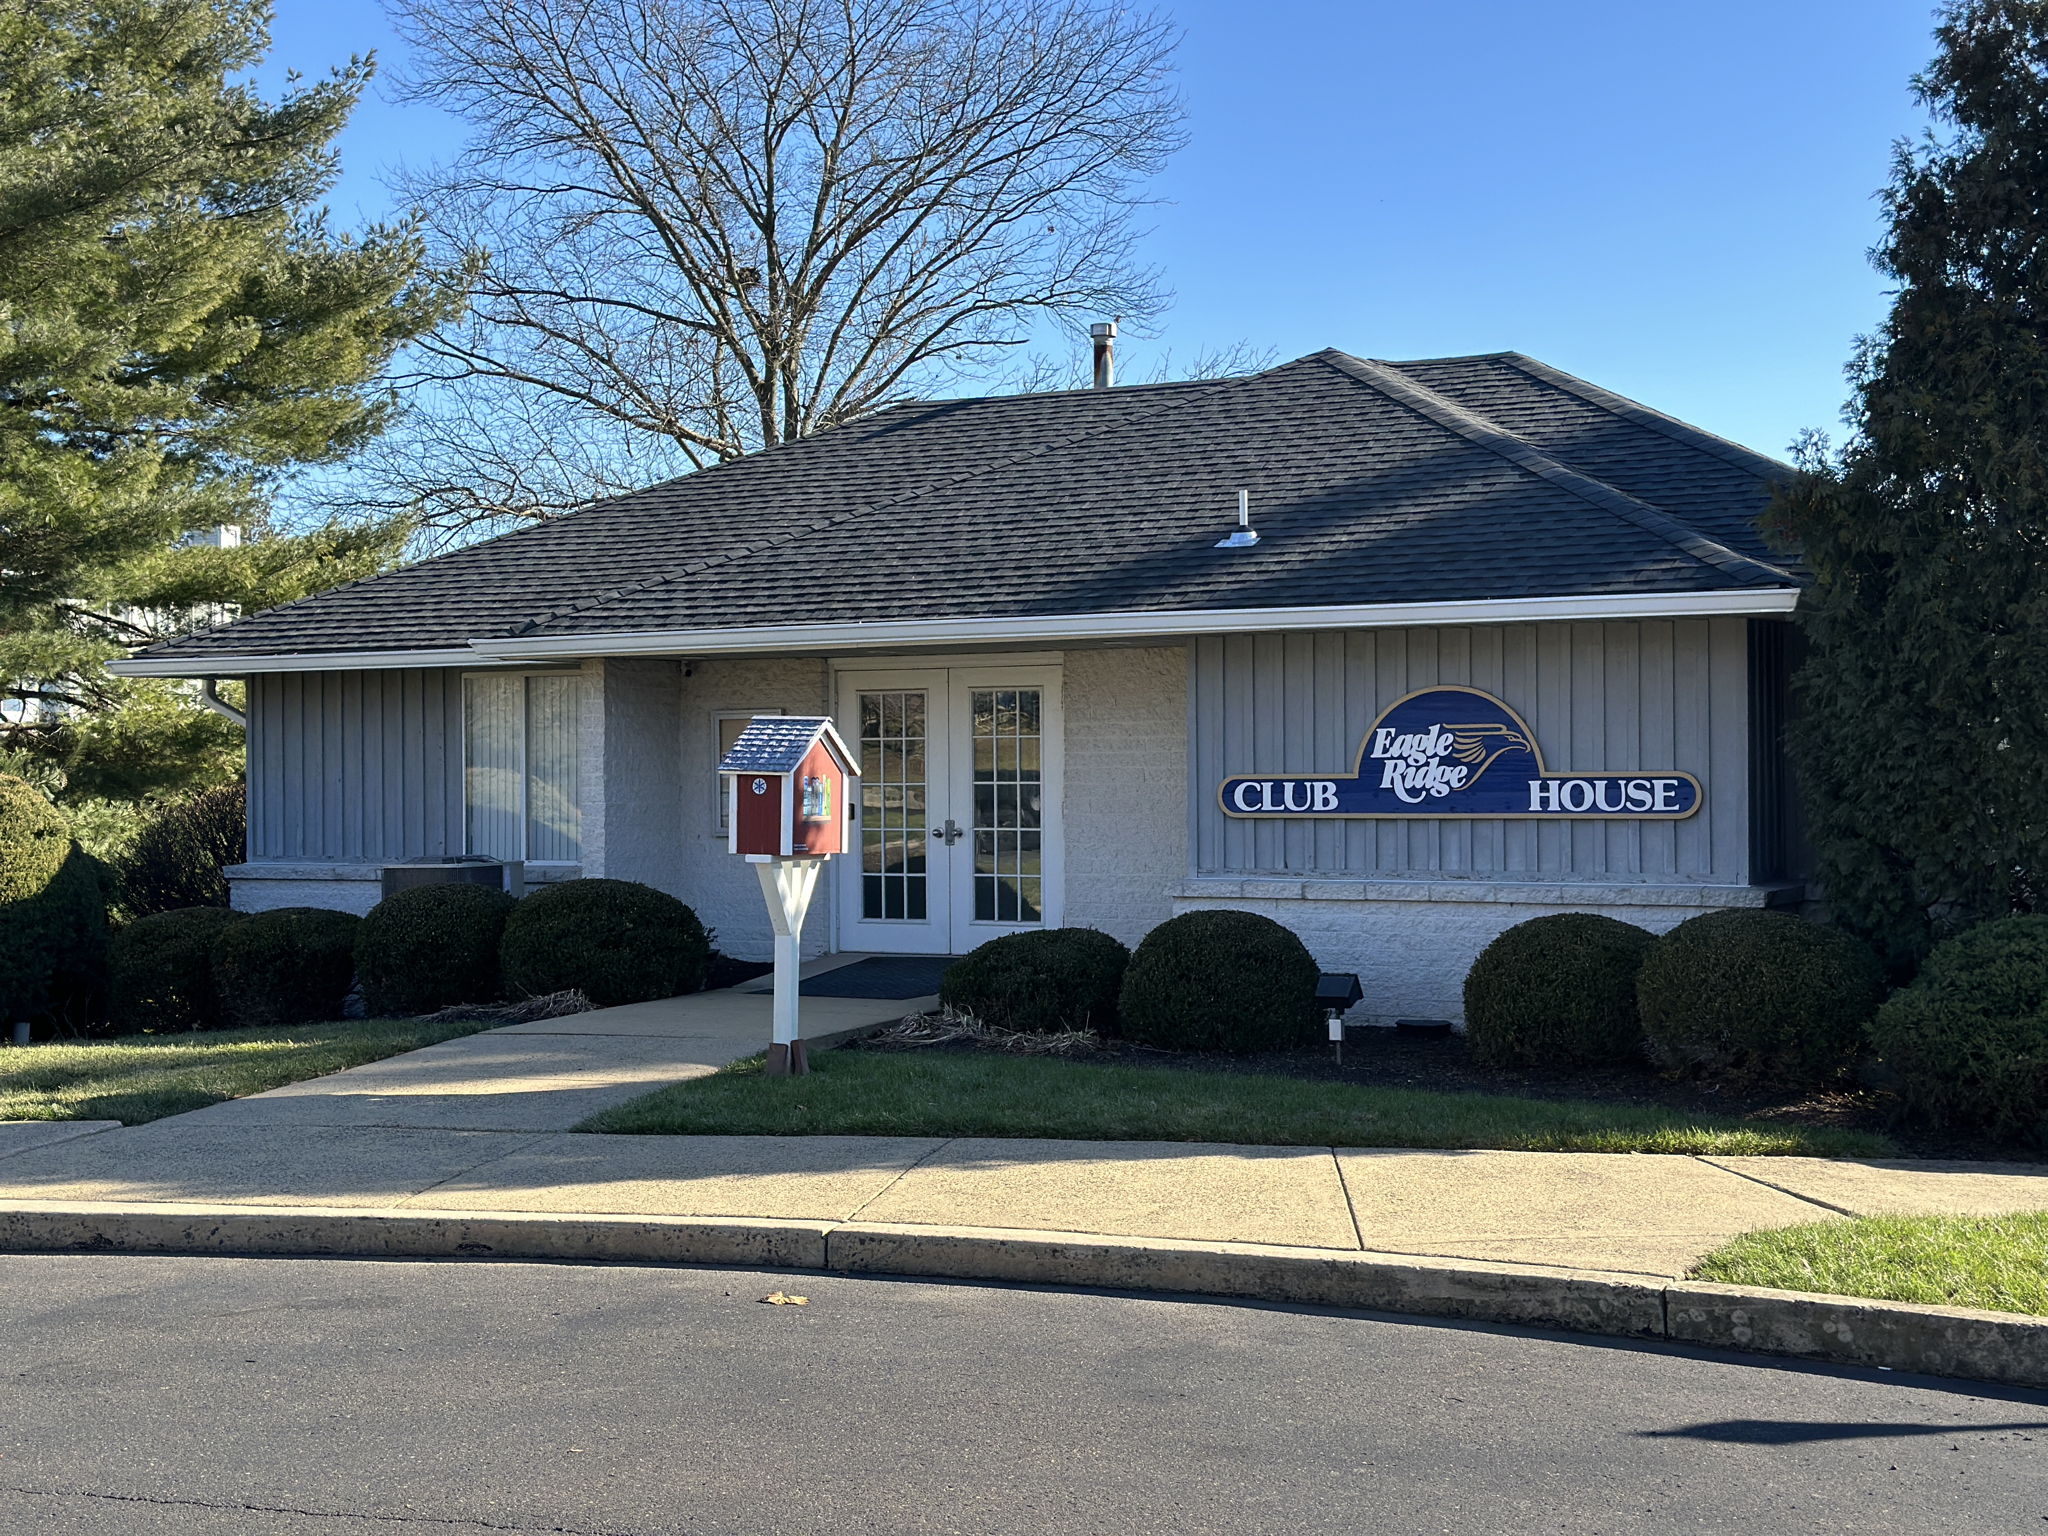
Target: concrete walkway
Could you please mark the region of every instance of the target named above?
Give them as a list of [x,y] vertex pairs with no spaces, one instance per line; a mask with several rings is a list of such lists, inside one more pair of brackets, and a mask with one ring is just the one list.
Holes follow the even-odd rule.
[[[1874,1212],[1985,1213],[2048,1207],[2048,1171],[2035,1166],[1934,1162],[1302,1148],[1194,1144],[864,1137],[595,1136],[568,1133],[589,1114],[760,1050],[768,1034],[767,995],[729,990],[495,1030],[135,1128],[40,1124],[0,1126],[0,1205],[96,1204],[710,1218],[986,1229],[1422,1256],[1662,1277],[1680,1276],[1703,1254],[1746,1230]],[[818,1041],[888,1021],[931,1002],[806,998],[805,1033]]]
[[1989,1213],[2048,1208],[2048,1176],[2022,1165],[1466,1151],[1365,1150],[1190,1144],[858,1137],[606,1136],[361,1125],[197,1124],[195,1115],[0,1155],[0,1205],[92,1204],[715,1218],[1053,1233],[1439,1257],[1660,1277],[1680,1276],[1702,1255],[1744,1231],[1865,1213]]

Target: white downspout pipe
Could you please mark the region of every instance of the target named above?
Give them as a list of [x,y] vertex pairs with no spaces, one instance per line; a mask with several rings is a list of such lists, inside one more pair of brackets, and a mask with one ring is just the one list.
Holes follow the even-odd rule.
[[201,681],[200,700],[207,708],[242,727],[247,728],[247,714],[220,698],[217,690],[218,678],[208,677]]

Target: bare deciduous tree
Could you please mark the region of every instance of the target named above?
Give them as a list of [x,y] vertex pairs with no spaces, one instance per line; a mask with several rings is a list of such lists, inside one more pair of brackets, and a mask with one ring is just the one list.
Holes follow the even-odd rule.
[[[451,256],[467,260],[474,284],[468,315],[425,346],[423,419],[386,462],[423,512],[442,521],[538,515],[666,463],[676,469],[724,460],[846,420],[901,396],[957,389],[1051,326],[1070,330],[1114,312],[1142,326],[1163,304],[1157,279],[1134,259],[1136,187],[1181,141],[1181,111],[1169,81],[1170,25],[1103,0],[396,0],[416,60],[407,95],[454,112],[474,129],[465,152],[407,186]],[[482,460],[484,474],[437,475],[442,446]],[[555,462],[534,464],[535,417],[550,428]]]

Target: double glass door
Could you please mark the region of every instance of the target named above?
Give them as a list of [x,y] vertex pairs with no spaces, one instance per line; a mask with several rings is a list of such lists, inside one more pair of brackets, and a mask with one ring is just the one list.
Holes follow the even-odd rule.
[[996,934],[1058,925],[1062,893],[1058,803],[1061,748],[1058,669],[974,667],[882,672],[841,672],[836,722],[861,761],[853,847],[839,861],[839,944],[842,949],[916,953],[964,953]]

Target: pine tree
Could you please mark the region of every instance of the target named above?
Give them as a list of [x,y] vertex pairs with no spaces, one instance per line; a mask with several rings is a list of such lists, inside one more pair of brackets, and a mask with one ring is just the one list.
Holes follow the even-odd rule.
[[1816,579],[1799,619],[1812,649],[1798,676],[1793,746],[1828,900],[1838,919],[1879,943],[1897,969],[1909,966],[1940,931],[2048,904],[2048,4],[2040,0],[1957,0],[1942,13],[1938,55],[1914,86],[1942,131],[1898,150],[1885,201],[1890,226],[1874,260],[1897,287],[1891,314],[1852,364],[1854,437],[1832,463],[1813,458],[1773,513],[1773,529],[1802,552]]
[[[219,779],[240,748],[234,727],[172,685],[116,682],[100,664],[166,633],[301,596],[390,565],[405,536],[395,525],[288,530],[273,508],[291,472],[341,459],[385,428],[394,402],[376,380],[396,348],[443,317],[450,305],[409,226],[371,228],[360,240],[330,231],[316,202],[336,171],[332,143],[371,74],[363,58],[270,104],[241,80],[267,49],[268,8],[257,0],[0,0],[0,695],[0,742],[15,765],[70,782],[70,794],[129,795]],[[194,540],[223,527],[240,539]]]

